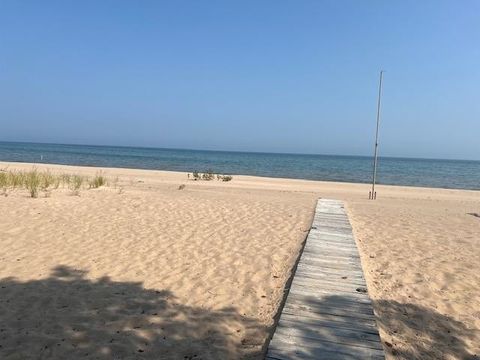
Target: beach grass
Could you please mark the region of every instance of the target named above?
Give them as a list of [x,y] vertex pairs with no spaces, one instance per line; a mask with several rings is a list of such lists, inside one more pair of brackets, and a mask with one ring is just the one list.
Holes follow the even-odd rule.
[[75,195],[79,195],[79,192],[83,185],[85,181],[85,179],[83,176],[77,175],[72,175],[70,178],[69,187],[73,194]]
[[107,184],[107,180],[105,176],[104,176],[102,172],[98,172],[94,177],[94,178],[89,181],[89,187],[92,188],[98,188]]
[[18,187],[22,187],[24,184],[26,180],[26,174],[22,172],[18,171],[11,171],[7,173],[7,177],[8,181],[7,186],[12,188],[14,189]]
[[31,170],[25,171],[0,169],[0,189],[3,195],[7,196],[10,190],[27,190],[30,198],[37,198],[40,192],[44,192],[45,197],[49,197],[52,190],[56,190],[61,186],[70,189],[74,195],[79,195],[80,190],[88,183],[88,188],[98,188],[108,184],[108,180],[103,172],[99,172],[91,179],[87,177],[76,174],[55,174],[47,170],[40,171],[35,168]]
[[38,197],[38,191],[40,187],[42,181],[42,177],[35,168],[33,170],[26,173],[25,172],[24,181],[25,187],[28,191],[31,197],[34,198]]

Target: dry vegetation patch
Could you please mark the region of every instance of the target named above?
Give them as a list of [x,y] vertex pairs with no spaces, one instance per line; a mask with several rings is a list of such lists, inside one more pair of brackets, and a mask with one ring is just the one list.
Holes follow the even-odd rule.
[[28,171],[10,170],[4,169],[0,171],[0,190],[3,195],[7,196],[9,191],[18,190],[27,190],[30,197],[37,198],[40,192],[44,193],[46,197],[50,196],[52,190],[56,190],[60,187],[69,189],[75,195],[79,195],[80,191],[88,185],[88,189],[97,188],[107,185],[108,180],[103,172],[99,172],[92,178],[76,174],[55,174],[47,170],[40,171],[34,168]]

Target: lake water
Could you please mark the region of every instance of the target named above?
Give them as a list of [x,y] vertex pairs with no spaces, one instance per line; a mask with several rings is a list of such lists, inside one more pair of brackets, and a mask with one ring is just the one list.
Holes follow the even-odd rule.
[[[149,169],[191,172],[195,170],[202,171],[209,169],[216,173],[249,175],[273,177],[331,181],[367,183],[372,181],[372,161],[371,157],[353,156],[317,155],[260,153],[190,150],[130,147],[74,145],[25,143],[0,142],[0,161],[6,161],[110,167]],[[480,161],[417,159],[380,157],[377,180],[381,184],[466,189],[480,189]]]

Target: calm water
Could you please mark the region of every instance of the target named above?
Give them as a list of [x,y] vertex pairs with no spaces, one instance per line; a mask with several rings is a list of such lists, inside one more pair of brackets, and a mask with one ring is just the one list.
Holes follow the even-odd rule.
[[[37,162],[60,164],[150,169],[180,171],[187,171],[211,169],[218,173],[318,180],[367,183],[371,181],[372,161],[370,157],[348,156],[314,155],[254,153],[166,149],[127,147],[71,145],[21,143],[0,142],[0,161]],[[423,159],[379,158],[378,182],[382,184],[466,189],[480,189],[480,161],[439,160]]]

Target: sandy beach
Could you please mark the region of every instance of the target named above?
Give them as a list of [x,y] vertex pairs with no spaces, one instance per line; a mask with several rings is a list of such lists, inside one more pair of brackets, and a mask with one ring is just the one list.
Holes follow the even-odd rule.
[[[0,197],[0,314],[0,359],[97,358],[142,359],[262,359],[283,295],[284,288],[310,226],[318,197],[344,200],[352,223],[387,359],[469,359],[480,353],[480,218],[473,215],[480,212],[480,192],[475,191],[379,186],[377,201],[368,201],[369,185],[238,176],[231,181],[192,181],[186,173],[104,168],[107,178],[119,180],[97,189],[82,189],[77,197],[61,187],[46,197],[30,198],[25,190],[13,190]],[[94,175],[100,168],[35,164],[37,169],[48,169],[54,173]],[[32,169],[32,164],[0,163],[0,169]]]

